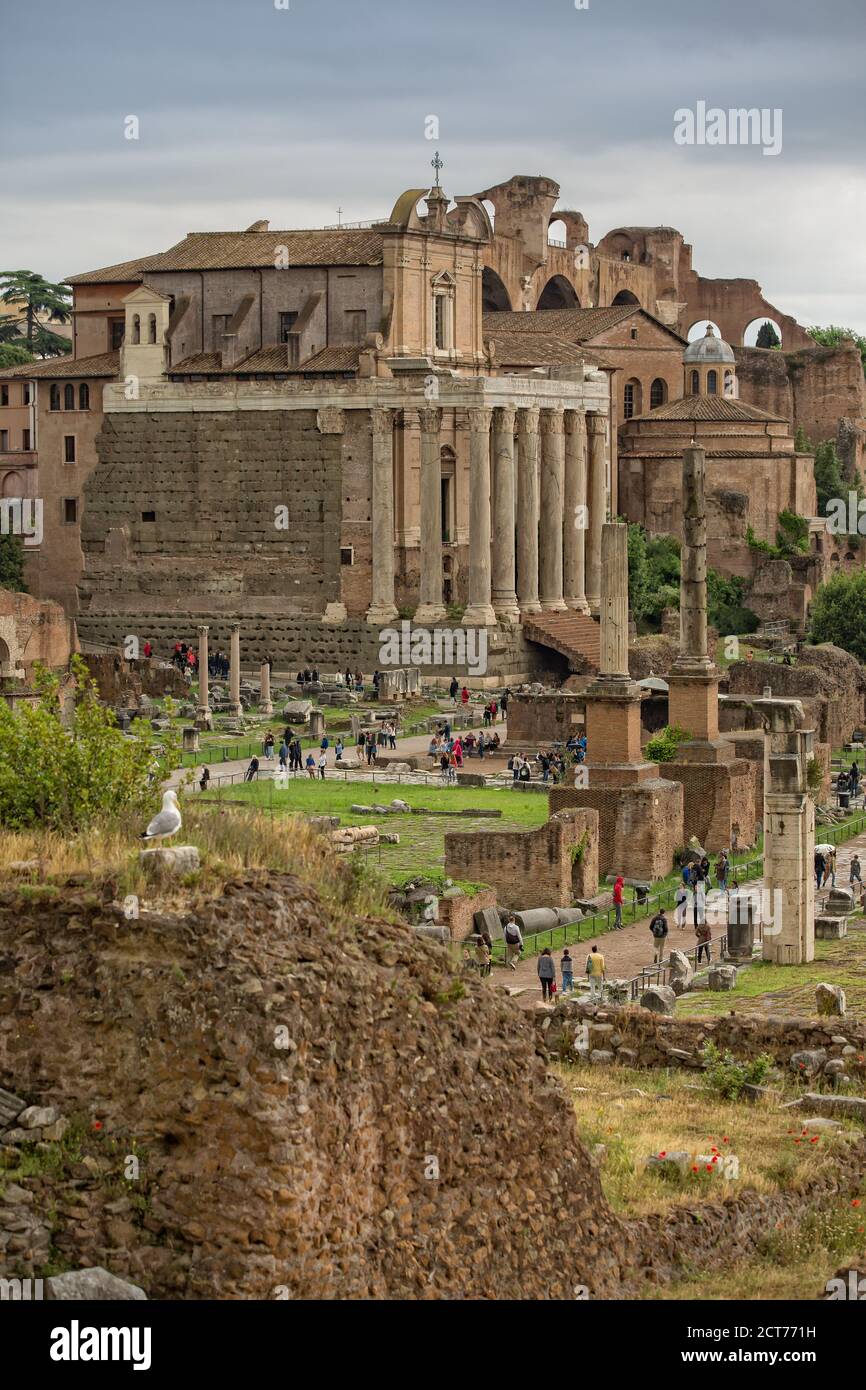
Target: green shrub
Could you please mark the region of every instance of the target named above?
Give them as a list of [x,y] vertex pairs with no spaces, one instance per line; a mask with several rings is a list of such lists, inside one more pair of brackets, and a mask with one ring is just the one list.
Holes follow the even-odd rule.
[[648,741],[645,750],[647,760],[658,763],[674,761],[680,744],[692,738],[692,734],[676,726],[668,725]]
[[712,1041],[707,1041],[700,1052],[705,1068],[705,1076],[708,1086],[724,1099],[736,1100],[746,1084],[759,1085],[776,1063],[771,1054],[763,1053],[750,1061],[738,1062],[728,1050],[722,1053]]

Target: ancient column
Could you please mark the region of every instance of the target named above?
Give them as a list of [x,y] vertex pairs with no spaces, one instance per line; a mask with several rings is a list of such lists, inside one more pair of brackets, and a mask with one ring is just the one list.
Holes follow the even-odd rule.
[[370,410],[372,429],[371,554],[372,576],[372,599],[366,615],[367,622],[373,624],[386,624],[398,617],[394,599],[394,498],[393,475],[393,410],[376,407]]
[[586,614],[590,613],[585,593],[585,542],[588,524],[587,487],[587,441],[585,412],[568,409],[565,413],[565,469],[563,535],[563,597],[568,608]]
[[681,556],[680,635],[680,651],[677,665],[709,669],[712,665],[708,655],[707,632],[707,528],[705,504],[705,457],[703,449],[692,447],[684,450],[682,475],[683,542]]
[[541,415],[542,450],[540,478],[540,535],[539,548],[540,598],[542,610],[550,611],[566,611],[566,605],[563,598],[563,518],[565,457],[564,414],[562,408],[542,408]]
[[762,959],[782,965],[799,964],[815,959],[815,807],[808,789],[808,766],[814,755],[814,731],[802,728],[802,707],[794,700],[766,699],[754,701],[754,709],[762,716],[765,728],[764,788],[764,886],[762,910]]
[[520,617],[515,586],[515,460],[514,431],[516,412],[513,407],[501,407],[494,411],[493,445],[494,467],[493,502],[492,583],[492,601],[497,617],[506,623],[517,623]]
[[587,415],[588,449],[588,497],[589,515],[588,548],[586,563],[586,597],[593,615],[599,612],[601,579],[602,529],[606,520],[607,507],[606,488],[605,423],[604,417],[596,412]]
[[518,604],[522,614],[540,611],[538,583],[538,533],[539,511],[538,442],[539,409],[535,407],[518,410],[518,466],[516,519]]
[[273,704],[271,699],[270,680],[270,665],[266,660],[260,664],[260,695],[259,708],[261,713],[269,718],[273,713]]
[[446,615],[443,598],[440,435],[441,409],[428,407],[418,410],[421,432],[420,477],[420,579],[419,602],[415,615],[415,623],[434,624],[442,621]]
[[491,499],[490,456],[490,426],[492,411],[488,408],[474,407],[469,409],[470,481],[469,604],[464,614],[463,624],[467,626],[487,626],[496,624],[496,616],[491,603]]
[[626,681],[629,677],[628,650],[628,528],[625,522],[604,523],[602,548],[600,610],[600,634],[601,638],[600,677]]
[[242,713],[242,706],[240,700],[240,624],[236,622],[231,625],[230,636],[229,713],[235,717],[240,717]]
[[208,668],[209,654],[209,644],[208,639],[209,629],[208,625],[199,625],[198,664],[199,687],[198,702],[196,718],[196,727],[200,729],[211,729],[213,721],[209,705],[209,672]]

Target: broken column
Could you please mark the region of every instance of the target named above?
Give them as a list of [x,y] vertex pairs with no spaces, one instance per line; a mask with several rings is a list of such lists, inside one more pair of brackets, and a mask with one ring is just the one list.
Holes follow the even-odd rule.
[[259,705],[260,713],[269,718],[273,713],[273,706],[270,687],[270,664],[267,660],[260,664],[260,698]]
[[195,726],[199,730],[210,730],[213,726],[213,720],[209,705],[209,627],[201,624],[198,628],[199,639],[198,654],[198,667],[199,689]]
[[240,624],[236,622],[231,625],[230,634],[230,661],[229,684],[229,711],[232,716],[239,718],[242,714],[242,706],[240,700]]
[[754,708],[762,715],[765,731],[764,798],[764,876],[765,900],[771,907],[763,926],[763,959],[779,964],[798,964],[814,960],[815,836],[814,804],[808,792],[808,764],[813,755],[813,730],[804,729],[803,707],[797,700],[765,699],[754,701]]

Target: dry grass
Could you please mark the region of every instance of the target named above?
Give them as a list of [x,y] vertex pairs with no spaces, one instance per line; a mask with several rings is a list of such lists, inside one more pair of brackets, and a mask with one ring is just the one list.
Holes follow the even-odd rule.
[[[844,1123],[841,1130],[802,1134],[802,1125],[774,1102],[727,1102],[701,1087],[694,1073],[675,1071],[604,1070],[586,1065],[557,1065],[554,1069],[572,1096],[579,1133],[588,1147],[601,1143],[607,1147],[599,1167],[603,1189],[613,1208],[622,1215],[636,1217],[713,1198],[720,1201],[746,1190],[767,1194],[788,1191],[802,1192],[834,1167],[835,1157],[863,1132],[854,1122]],[[709,1156],[715,1147],[722,1159],[733,1154],[738,1160],[738,1177],[729,1179],[690,1163],[685,1174],[646,1169],[646,1157],[678,1151]]]

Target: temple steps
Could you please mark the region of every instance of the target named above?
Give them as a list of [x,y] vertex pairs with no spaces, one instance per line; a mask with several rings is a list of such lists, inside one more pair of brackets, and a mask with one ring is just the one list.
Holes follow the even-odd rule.
[[549,647],[566,657],[573,671],[582,674],[597,674],[600,663],[600,628],[598,622],[590,616],[572,611],[530,613],[523,616],[522,623],[524,634],[527,640]]

